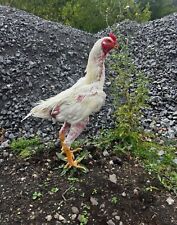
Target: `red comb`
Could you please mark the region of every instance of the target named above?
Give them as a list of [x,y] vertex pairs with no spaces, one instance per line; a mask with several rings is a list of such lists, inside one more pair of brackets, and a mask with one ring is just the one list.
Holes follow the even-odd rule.
[[116,41],[117,39],[117,37],[112,33],[110,33],[109,36],[113,41]]

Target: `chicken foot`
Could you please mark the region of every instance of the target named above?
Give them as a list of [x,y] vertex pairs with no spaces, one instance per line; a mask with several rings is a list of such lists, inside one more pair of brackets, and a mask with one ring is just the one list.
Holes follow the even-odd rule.
[[62,149],[66,156],[67,161],[67,165],[66,163],[65,168],[69,168],[74,167],[78,168],[85,169],[84,167],[78,164],[77,160],[74,160],[74,156],[73,151],[71,151],[70,147],[69,147],[65,144],[63,142]]

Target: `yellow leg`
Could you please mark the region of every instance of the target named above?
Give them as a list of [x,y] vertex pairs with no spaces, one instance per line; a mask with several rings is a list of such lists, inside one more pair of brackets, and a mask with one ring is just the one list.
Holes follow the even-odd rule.
[[65,135],[62,133],[58,135],[60,136],[59,137],[62,148],[61,151],[62,154],[65,153],[64,148],[63,150],[63,145],[65,144],[63,144],[65,139]]
[[62,145],[65,139],[65,135],[62,133],[58,135],[60,136],[59,137],[61,144]]
[[76,160],[74,160],[74,155],[73,153],[67,145],[63,143],[62,146],[62,151],[66,154],[67,164],[65,165],[66,169],[68,166],[69,168],[74,167],[78,168],[85,169],[84,167],[80,166]]
[[[62,147],[61,151],[63,155],[63,153],[65,153],[64,149],[63,148],[64,143],[63,145],[65,138],[65,136],[62,132],[60,135],[59,133],[59,137]],[[77,148],[73,150],[70,149],[71,152],[74,153],[79,151],[83,148]]]
[[85,167],[79,165],[77,161],[73,159],[75,159],[73,152],[74,153],[81,150],[81,148],[77,148],[73,150],[69,149],[71,148],[69,147],[64,143],[65,139],[66,130],[68,127],[68,126],[65,122],[62,128],[59,133],[59,137],[62,148],[61,150],[61,154],[65,154],[66,155],[67,165],[66,163],[65,167],[69,168],[73,167],[80,168],[85,170]]

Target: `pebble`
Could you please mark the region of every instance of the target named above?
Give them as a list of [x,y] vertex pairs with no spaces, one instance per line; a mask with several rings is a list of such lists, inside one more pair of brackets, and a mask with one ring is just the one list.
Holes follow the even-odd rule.
[[115,219],[119,221],[120,221],[120,216],[115,216]]
[[9,140],[4,141],[2,144],[1,142],[0,148],[8,148],[9,146]]
[[107,221],[107,225],[117,225],[113,222],[114,221],[110,219],[110,220]]
[[134,195],[139,195],[139,190],[135,188],[133,191]]
[[59,219],[59,215],[60,217],[59,213],[56,213],[54,216],[55,219]]
[[12,133],[10,134],[9,135],[9,139],[11,139],[11,140],[15,138],[14,134]]
[[114,165],[114,164],[113,160],[110,160],[109,163],[110,165]]
[[50,222],[52,220],[52,216],[50,215],[48,215],[45,217],[48,222]]
[[56,221],[56,224],[54,225],[63,225],[60,221]]
[[174,199],[173,199],[170,197],[169,196],[166,200],[166,201],[169,205],[173,205],[174,203]]
[[109,180],[114,183],[116,184],[117,183],[117,179],[116,174],[111,174],[113,175],[109,175]]
[[123,192],[121,195],[124,197],[128,196],[127,195],[126,192]]
[[104,150],[103,152],[103,156],[107,157],[108,155],[109,157],[109,154],[107,150]]
[[96,198],[92,197],[90,197],[90,201],[93,206],[97,206],[98,204],[98,200]]
[[105,207],[105,203],[103,203],[100,205],[100,209],[106,208]]
[[74,214],[78,214],[79,213],[79,209],[77,207],[73,206],[71,209]]
[[5,158],[9,156],[9,153],[5,151],[3,151],[3,157]]
[[160,150],[160,152],[159,150],[157,154],[160,156],[164,155],[166,153],[162,150]]
[[78,219],[79,222],[82,222],[82,216],[83,215],[79,214],[77,219]]
[[65,218],[61,215],[59,215],[58,218],[58,220],[63,221],[65,221]]
[[71,220],[75,220],[77,216],[77,214],[72,214],[71,216]]
[[13,155],[11,152],[9,155],[10,158],[14,156]]
[[177,163],[177,159],[176,157],[173,161],[176,165]]

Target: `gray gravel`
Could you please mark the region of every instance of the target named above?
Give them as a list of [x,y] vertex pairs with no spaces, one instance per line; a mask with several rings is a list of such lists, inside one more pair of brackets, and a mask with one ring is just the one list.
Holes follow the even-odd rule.
[[[60,126],[49,121],[39,119],[35,118],[31,118],[21,123],[21,119],[29,112],[34,103],[41,99],[45,99],[58,93],[74,84],[84,73],[89,52],[97,37],[82,31],[68,27],[58,23],[47,21],[22,11],[17,10],[7,7],[0,6],[0,109],[0,127],[6,129],[5,140],[11,140],[19,136],[31,137],[37,134],[46,140],[56,139],[56,135]],[[133,22],[125,22],[120,24],[115,28],[126,34],[130,37],[130,50],[133,57],[138,68],[144,71],[145,75],[149,77],[150,81],[150,109],[146,111],[143,120],[144,127],[148,130],[153,130],[165,136],[173,138],[177,135],[177,63],[176,59],[177,55],[177,13],[165,18],[141,25]],[[110,92],[110,76],[108,71],[106,71],[106,77],[105,90],[107,94],[107,99],[106,104],[98,114],[92,117],[85,134],[95,135],[102,128],[108,128],[113,127],[114,122],[110,115],[113,110]]]
[[177,13],[157,20],[146,23],[141,25],[134,22],[125,22],[117,25],[115,29],[119,29],[122,33],[127,34],[130,41],[129,48],[130,46],[130,53],[133,58],[136,65],[139,69],[143,71],[148,78],[149,82],[150,94],[149,92],[150,98],[149,102],[150,106],[150,109],[146,111],[143,119],[143,123],[144,127],[148,130],[152,130],[161,135],[170,138],[175,138],[177,134],[177,63]]

